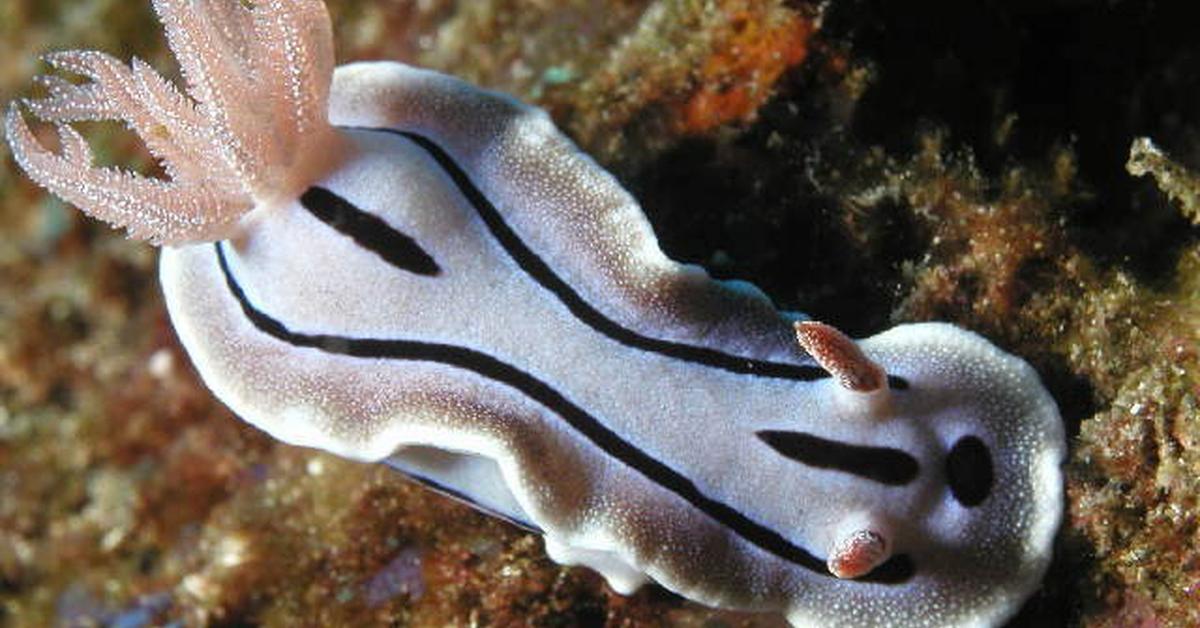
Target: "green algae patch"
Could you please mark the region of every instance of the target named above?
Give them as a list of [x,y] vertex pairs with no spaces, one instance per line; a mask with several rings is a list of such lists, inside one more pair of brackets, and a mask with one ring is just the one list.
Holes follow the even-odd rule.
[[1143,137],[1136,139],[1131,146],[1126,168],[1132,176],[1141,177],[1150,174],[1160,189],[1179,205],[1180,211],[1194,224],[1200,224],[1200,177],[1172,160],[1149,138]]

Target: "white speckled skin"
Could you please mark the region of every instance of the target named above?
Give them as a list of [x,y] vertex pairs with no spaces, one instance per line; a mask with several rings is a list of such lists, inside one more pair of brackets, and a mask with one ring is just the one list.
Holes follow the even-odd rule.
[[[1041,579],[1060,517],[1063,432],[1055,405],[1030,367],[969,332],[944,324],[903,325],[861,342],[866,355],[911,384],[882,405],[868,403],[830,381],[800,382],[732,373],[625,346],[581,323],[551,294],[519,269],[450,180],[424,151],[395,134],[346,130],[343,165],[319,183],[417,240],[444,270],[433,278],[400,271],[292,203],[263,210],[227,251],[231,272],[253,305],[295,332],[363,338],[407,338],[469,347],[497,357],[547,382],[628,441],[692,480],[703,491],[821,558],[858,519],[881,521],[894,533],[895,551],[913,557],[917,575],[900,585],[839,580],[798,566],[744,539],[671,492],[599,450],[551,410],[501,382],[436,362],[349,357],[290,345],[259,331],[247,320],[226,284],[211,244],[164,248],[161,276],[172,321],[208,386],[239,415],[281,439],[364,460],[382,460],[407,445],[432,446],[494,459],[524,515],[543,530],[552,558],[598,567],[619,591],[636,589],[644,575],[692,599],[715,605],[781,611],[796,625],[994,625],[1012,613]],[[437,142],[457,161],[527,245],[598,310],[636,332],[751,357],[810,363],[791,338],[791,322],[762,297],[730,289],[664,257],[638,207],[615,181],[555,130],[543,113],[448,77],[395,64],[377,63],[340,67],[331,92],[331,121],[340,126],[397,128],[421,133]],[[846,443],[902,448],[922,464],[917,481],[894,488],[835,471],[814,469],[779,455],[753,435],[763,429],[799,430]],[[951,497],[941,470],[948,448],[967,433],[983,439],[995,457],[996,489],[982,505],[966,509]]]
[[[321,0],[153,0],[186,78],[182,91],[138,61],[129,66],[98,52],[68,52],[51,57],[52,66],[87,77],[88,83],[44,77],[47,96],[24,107],[59,130],[60,150],[43,147],[14,103],[4,121],[16,161],[34,180],[81,209],[154,243],[163,243],[161,279],[171,320],[207,386],[240,416],[282,440],[365,461],[384,461],[543,533],[551,558],[595,568],[621,593],[651,580],[703,604],[782,612],[797,626],[982,626],[1000,624],[1039,585],[1061,516],[1064,437],[1056,406],[1028,364],[969,332],[938,322],[900,326],[854,344],[831,327],[810,321],[799,337],[848,387],[822,375],[793,335],[793,321],[752,286],[712,281],[703,270],[666,259],[639,207],[614,179],[560,134],[541,111],[443,75],[391,63],[353,64],[334,71],[329,17]],[[95,166],[86,141],[69,123],[97,119],[122,119],[163,163],[165,180]],[[853,464],[879,462],[883,447],[912,464],[901,480],[881,480],[858,467],[837,469],[769,444],[764,433],[818,436],[824,449],[854,446]],[[402,250],[405,236],[432,258],[441,273],[424,275],[362,242],[391,232],[387,253]],[[887,558],[907,559],[911,576],[893,583],[866,581]],[[358,208],[329,220],[311,201],[322,189]],[[984,494],[962,493],[965,480],[991,464]],[[802,378],[762,372],[778,366],[808,368]],[[880,389],[880,369],[908,385]],[[433,141],[452,166],[420,141]],[[976,444],[964,458],[960,438]]]

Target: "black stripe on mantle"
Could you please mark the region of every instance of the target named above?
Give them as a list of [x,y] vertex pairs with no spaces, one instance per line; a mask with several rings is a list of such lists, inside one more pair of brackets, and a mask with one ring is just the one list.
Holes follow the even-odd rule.
[[[508,225],[501,213],[451,156],[433,140],[418,133],[383,127],[341,127],[352,130],[385,133],[405,138],[425,150],[446,173],[478,214],[497,241],[522,270],[557,298],[576,318],[596,331],[626,346],[739,374],[803,381],[814,381],[830,377],[829,373],[819,366],[794,364],[736,356],[722,351],[646,336],[624,327],[595,308],[551,269],[547,263],[525,244],[518,234]],[[901,377],[888,375],[890,388],[901,390],[908,388],[908,382]]]
[[393,266],[422,276],[437,276],[442,271],[435,260],[411,237],[390,226],[377,216],[362,210],[341,196],[325,188],[314,186],[305,191],[299,199],[302,206],[324,223],[352,239],[358,246],[373,252]]
[[919,463],[914,457],[902,450],[894,448],[853,445],[802,432],[779,430],[765,430],[756,432],[757,437],[781,455],[811,467],[839,471],[891,486],[902,486],[915,480],[919,471]]
[[[293,332],[282,323],[254,307],[231,273],[221,241],[213,245],[228,288],[247,318],[259,331],[288,344],[352,357],[432,362],[462,369],[512,388],[551,411],[599,449],[637,471],[651,481],[674,493],[699,510],[747,541],[783,559],[820,575],[832,577],[824,562],[771,529],[751,519],[731,506],[707,496],[690,479],[631,444],[552,387],[529,373],[485,353],[461,346],[412,340],[361,338]],[[914,575],[915,567],[909,555],[896,555],[857,581],[891,584],[903,583]]]

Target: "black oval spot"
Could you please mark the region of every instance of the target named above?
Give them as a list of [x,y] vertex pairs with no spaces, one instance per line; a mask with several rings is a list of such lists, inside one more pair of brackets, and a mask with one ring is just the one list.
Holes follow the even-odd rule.
[[971,507],[981,504],[990,494],[994,480],[994,472],[989,449],[983,441],[975,436],[966,436],[957,441],[948,454],[946,461],[946,474],[949,487],[954,498],[964,506]]

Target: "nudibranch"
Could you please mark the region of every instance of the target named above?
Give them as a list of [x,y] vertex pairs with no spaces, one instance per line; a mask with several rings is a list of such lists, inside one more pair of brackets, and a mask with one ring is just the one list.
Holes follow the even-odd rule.
[[[1061,515],[1064,435],[1056,405],[1030,366],[970,332],[940,323],[907,324],[856,342],[829,325],[778,312],[764,294],[745,283],[714,281],[701,269],[667,259],[634,198],[559,132],[542,111],[441,74],[387,62],[333,66],[330,18],[320,0],[154,0],[187,87],[183,92],[139,60],[127,65],[99,52],[63,52],[46,57],[51,66],[90,80],[41,77],[46,96],[9,107],[5,127],[15,158],[32,179],[85,212],[162,247],[160,277],[171,322],[206,385],[239,416],[281,440],[364,461],[379,461],[543,535],[548,555],[560,563],[590,566],[623,594],[650,580],[706,605],[783,612],[795,626],[995,625],[1014,613],[1044,575]],[[141,137],[165,170],[162,179],[94,166],[87,143],[70,122],[121,119]],[[57,127],[60,148],[43,147],[28,128],[22,109]]]

